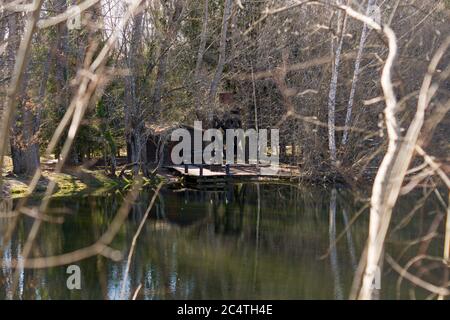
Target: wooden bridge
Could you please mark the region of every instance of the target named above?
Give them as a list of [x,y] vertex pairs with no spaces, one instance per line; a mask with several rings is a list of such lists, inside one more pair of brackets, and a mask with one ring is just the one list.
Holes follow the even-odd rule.
[[298,167],[284,165],[279,167],[275,170],[267,165],[236,164],[236,165],[191,165],[177,165],[165,166],[165,168],[175,175],[183,178],[183,182],[188,186],[192,186],[204,188],[223,188],[226,184],[238,181],[251,181],[288,180],[300,177],[300,171]]

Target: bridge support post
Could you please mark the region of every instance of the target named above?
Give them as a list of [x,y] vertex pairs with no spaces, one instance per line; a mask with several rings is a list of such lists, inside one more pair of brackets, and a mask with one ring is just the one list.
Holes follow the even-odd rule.
[[231,175],[230,170],[230,164],[226,164],[225,167],[225,171],[227,176],[230,176]]

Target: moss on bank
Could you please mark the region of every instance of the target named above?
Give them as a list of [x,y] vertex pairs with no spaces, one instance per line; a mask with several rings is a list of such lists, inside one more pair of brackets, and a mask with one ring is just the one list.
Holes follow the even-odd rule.
[[[120,178],[107,176],[103,170],[90,170],[82,168],[78,168],[64,173],[56,173],[49,171],[44,171],[31,197],[41,197],[43,196],[50,181],[54,181],[57,185],[52,197],[62,197],[81,194],[100,195],[115,188],[122,189],[127,189],[132,185],[133,179],[124,177]],[[28,184],[31,178],[23,176],[13,176],[14,175],[3,176],[4,188],[3,195],[13,198],[19,198],[27,195]],[[156,185],[162,181],[167,181],[166,177],[157,174],[154,178],[150,179],[144,178],[144,187]]]
[[[43,196],[43,195],[50,181],[54,181],[56,184],[56,188],[52,197],[60,197],[83,193],[96,194],[100,194],[115,187],[119,187],[124,185],[124,181],[117,178],[111,178],[104,174],[102,170],[90,170],[82,169],[73,173],[57,173],[45,171],[37,185],[35,190],[32,195],[38,197]],[[8,176],[4,178],[6,194],[13,198],[19,198],[25,196],[27,192],[27,186],[30,178],[21,176]]]

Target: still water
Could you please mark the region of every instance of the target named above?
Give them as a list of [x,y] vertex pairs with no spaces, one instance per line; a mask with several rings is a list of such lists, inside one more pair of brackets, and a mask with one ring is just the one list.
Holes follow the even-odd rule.
[[[367,210],[345,231],[352,218],[368,202],[344,189],[251,183],[233,185],[222,191],[173,190],[166,188],[162,190],[137,242],[126,284],[126,298],[130,298],[139,286],[138,299],[347,299],[355,270],[367,236],[368,222]],[[107,228],[123,200],[124,195],[118,191],[98,196],[88,196],[59,198],[52,200],[50,213],[65,212],[65,222],[61,224],[43,224],[34,249],[35,256],[50,256],[72,251],[93,244]],[[14,298],[27,299],[119,299],[127,261],[114,262],[99,255],[76,263],[81,269],[81,290],[69,290],[66,285],[68,266],[37,270],[27,269],[20,274],[18,293]],[[435,216],[424,208],[419,216],[392,235],[387,249],[393,257],[398,252],[404,257],[415,254],[414,246],[406,245],[408,241],[416,238],[429,227]],[[127,255],[132,240],[152,196],[153,191],[143,191],[111,246]],[[406,283],[397,288],[398,274],[385,265],[381,273],[381,299],[411,298],[411,285]],[[5,263],[18,258],[33,220],[29,218],[22,218],[14,237],[1,258]],[[12,270],[3,266],[0,272],[0,299],[11,298]],[[393,221],[401,221],[414,205],[414,201],[403,199]],[[430,242],[430,250],[438,254],[442,247],[439,240]],[[0,237],[2,237],[8,221],[4,218],[0,223]],[[342,236],[332,250],[328,250],[342,232]],[[420,290],[415,290],[416,297],[424,297]]]

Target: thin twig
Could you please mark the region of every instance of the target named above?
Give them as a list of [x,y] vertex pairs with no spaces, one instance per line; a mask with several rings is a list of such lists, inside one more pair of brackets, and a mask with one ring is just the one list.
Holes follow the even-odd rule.
[[120,295],[123,300],[124,298],[125,292],[125,288],[131,263],[132,258],[138,238],[146,222],[157,197],[161,188],[163,184],[163,182],[161,182],[157,187],[149,205],[134,236],[133,237],[129,253],[128,255],[126,267],[124,273],[124,278],[122,284],[121,290],[121,294]]

